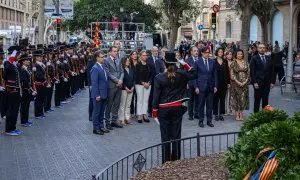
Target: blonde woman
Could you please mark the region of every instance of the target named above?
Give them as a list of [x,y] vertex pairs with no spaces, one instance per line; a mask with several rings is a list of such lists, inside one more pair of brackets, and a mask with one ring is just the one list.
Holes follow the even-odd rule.
[[153,79],[154,74],[153,69],[156,69],[149,63],[147,63],[147,55],[146,51],[141,51],[139,55],[140,59],[140,61],[136,64],[135,71],[135,87],[137,95],[137,111],[136,113],[138,117],[137,116],[138,123],[142,123],[144,121],[143,120],[148,123],[150,122],[147,115],[148,105],[149,98],[151,89],[151,82]]

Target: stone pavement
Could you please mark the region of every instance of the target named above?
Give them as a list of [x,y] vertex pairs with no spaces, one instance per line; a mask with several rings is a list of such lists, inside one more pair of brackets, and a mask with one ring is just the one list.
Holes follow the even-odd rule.
[[[91,179],[91,175],[96,174],[104,168],[112,163],[128,154],[144,147],[156,144],[160,142],[160,135],[158,127],[155,122],[139,124],[135,123],[122,129],[117,129],[103,136],[92,135],[92,124],[88,120],[88,115],[87,111],[88,105],[88,91],[84,91],[76,95],[75,99],[70,103],[50,114],[47,114],[46,120],[34,120],[34,126],[26,128],[18,127],[24,132],[22,136],[12,137],[4,135],[4,120],[2,120],[0,138],[0,180],[15,180],[19,179],[26,180],[35,180],[48,179],[52,180],[87,179]],[[197,125],[197,121],[190,121],[184,116],[182,137],[194,136],[198,131],[200,135],[225,132],[238,131],[242,122],[233,121],[233,117],[226,117],[225,122],[214,122],[216,128],[208,128],[200,129]],[[285,110],[291,115],[296,111],[300,111],[300,95],[293,93],[285,93],[281,96],[279,87],[272,90],[270,97],[270,104],[275,107]],[[250,100],[250,112],[252,111],[253,101],[252,88],[251,87]],[[245,113],[248,115],[249,111]]]

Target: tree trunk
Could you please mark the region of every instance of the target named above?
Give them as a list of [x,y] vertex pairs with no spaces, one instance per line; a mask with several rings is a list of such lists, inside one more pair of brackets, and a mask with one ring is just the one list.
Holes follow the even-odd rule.
[[248,60],[248,53],[250,30],[250,26],[251,10],[251,6],[248,6],[243,9],[242,10],[243,14],[242,15],[242,20],[241,37],[240,46],[241,48],[244,52],[245,56],[245,60]]
[[260,20],[261,24],[262,32],[262,42],[266,44],[267,42],[268,44],[268,34],[267,25],[268,23],[266,21],[262,20]]
[[43,26],[45,26],[44,19],[44,12],[45,0],[40,0],[39,13],[39,17],[38,22],[39,20],[38,29],[39,27],[38,32],[38,43],[40,44],[44,44],[44,31],[45,27]]
[[177,39],[178,29],[179,28],[178,25],[178,19],[173,19],[175,20],[170,21],[171,29],[170,35],[170,39],[169,48],[168,46],[169,51],[174,51],[175,44]]

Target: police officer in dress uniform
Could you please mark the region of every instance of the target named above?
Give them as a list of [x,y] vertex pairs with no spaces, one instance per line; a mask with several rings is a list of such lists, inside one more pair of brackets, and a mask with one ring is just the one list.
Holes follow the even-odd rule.
[[20,50],[20,46],[12,46],[8,49],[8,53],[12,55],[9,57],[8,61],[5,61],[4,66],[4,71],[5,87],[7,94],[7,105],[6,122],[5,131],[7,135],[16,136],[20,135],[22,132],[18,129],[16,129],[16,125],[17,121],[19,108],[20,106],[20,102],[22,94],[19,71],[17,65],[17,58]]
[[55,107],[58,108],[62,108],[61,101],[63,97],[63,88],[64,76],[64,72],[63,65],[60,60],[60,52],[58,50],[54,50],[53,53],[54,57],[55,69]]
[[46,79],[45,70],[46,66],[42,63],[43,53],[41,50],[35,50],[33,54],[34,57],[33,62],[33,73],[35,73],[34,77],[35,83],[37,89],[37,93],[34,105],[35,117],[38,119],[44,119],[45,117],[44,112],[45,94],[47,83]]
[[20,79],[22,91],[21,104],[20,111],[21,125],[25,127],[29,127],[33,125],[33,121],[29,121],[29,112],[30,102],[32,98],[32,97],[36,95],[36,91],[32,88],[32,75],[29,69],[29,65],[31,57],[26,54],[24,54],[20,56],[19,61],[19,65]]
[[54,86],[54,80],[53,82],[55,72],[54,71],[54,65],[52,62],[53,56],[52,51],[53,50],[48,48],[43,51],[46,52],[45,64],[46,66],[45,70],[46,76],[47,85],[45,89],[45,101],[44,108],[45,112],[49,113],[54,111],[55,110],[51,108],[52,98]]
[[[182,116],[186,112],[187,108],[183,106],[183,102],[189,100],[189,98],[185,97],[187,89],[186,89],[188,81],[192,80],[197,78],[197,73],[186,63],[182,60],[177,60],[175,57],[175,53],[171,52],[166,52],[166,62],[167,72],[161,73],[156,76],[154,80],[154,95],[152,105],[153,109],[152,111],[154,120],[159,120],[161,135],[162,142],[171,141],[171,140],[180,139],[181,137]],[[172,151],[169,143],[162,146],[162,161],[163,163],[167,161],[180,159],[180,142],[172,143]],[[185,69],[178,68],[175,64],[179,62]]]

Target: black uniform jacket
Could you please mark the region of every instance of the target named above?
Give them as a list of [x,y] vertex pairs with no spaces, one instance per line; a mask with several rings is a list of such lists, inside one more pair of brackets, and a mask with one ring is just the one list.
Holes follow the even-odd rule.
[[19,67],[20,75],[20,79],[22,90],[27,90],[31,88],[31,71],[30,73],[29,69],[26,69],[22,67]]
[[154,88],[153,99],[152,103],[153,109],[158,109],[159,105],[162,104],[172,104],[172,102],[176,102],[185,100],[188,98],[186,97],[185,97],[187,89],[187,85],[188,81],[192,80],[197,78],[197,72],[187,64],[186,63],[185,69],[178,69],[176,70],[175,77],[173,82],[169,81],[167,72],[156,75],[155,79],[154,80]]
[[6,86],[6,87],[15,88],[19,88],[19,81],[20,83],[19,76],[19,71],[17,65],[14,64],[8,61],[5,61],[4,64],[4,78]]

